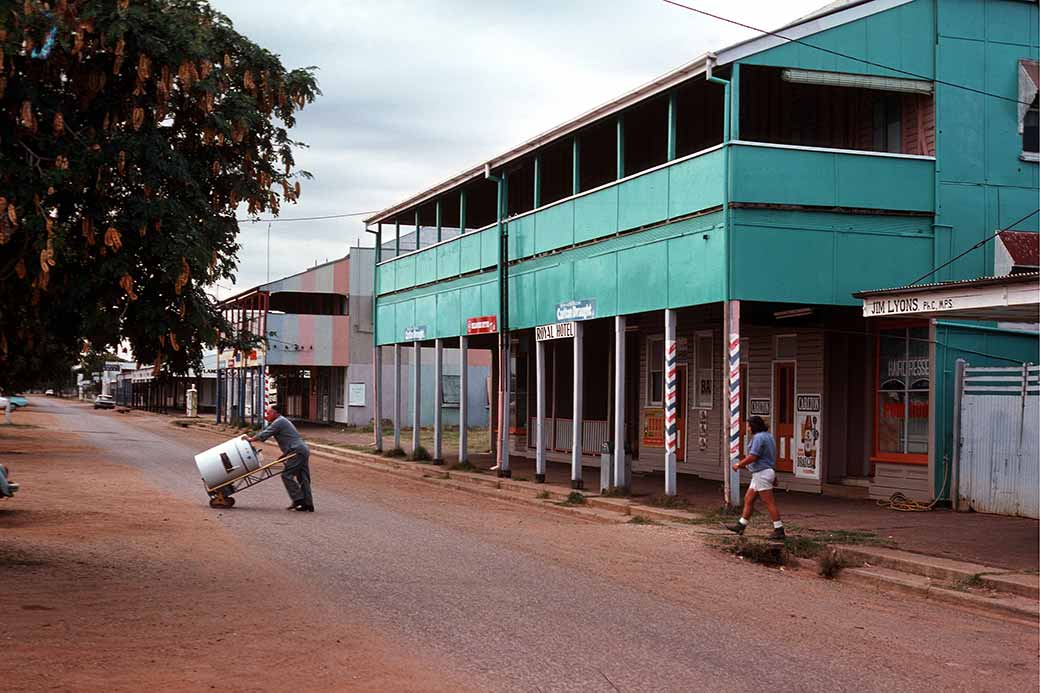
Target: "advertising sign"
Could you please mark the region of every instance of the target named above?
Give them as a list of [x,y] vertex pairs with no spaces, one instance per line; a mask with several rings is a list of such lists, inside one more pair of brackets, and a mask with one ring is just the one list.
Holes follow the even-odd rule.
[[770,401],[767,397],[766,399],[751,399],[749,403],[749,415],[754,416],[770,417]]
[[643,434],[641,444],[646,447],[663,448],[665,444],[665,423],[664,410],[660,408],[648,408],[644,410],[644,419]]
[[573,338],[576,330],[575,322],[556,323],[540,326],[536,326],[536,341],[543,341],[566,338]]
[[796,450],[794,472],[797,477],[816,479],[820,479],[820,465],[822,445],[821,433],[822,417],[821,396],[817,394],[799,394],[796,398],[795,425],[796,441]]
[[414,326],[406,327],[404,331],[404,341],[420,341],[426,339],[426,325]]
[[366,392],[365,383],[349,383],[348,388],[348,406],[365,406],[365,402]]
[[585,299],[583,300],[573,300],[556,305],[556,319],[558,322],[593,319],[596,315],[595,300]]
[[493,333],[497,332],[497,317],[492,315],[488,316],[472,317],[467,319],[466,323],[467,335]]

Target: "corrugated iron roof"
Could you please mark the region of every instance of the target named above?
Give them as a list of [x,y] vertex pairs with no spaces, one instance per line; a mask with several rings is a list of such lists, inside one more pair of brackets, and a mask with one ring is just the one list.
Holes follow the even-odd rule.
[[909,291],[941,289],[948,288],[1010,284],[1016,284],[1031,281],[1037,283],[1040,291],[1040,271],[1033,271],[1001,276],[992,276],[963,280],[922,284],[915,284],[898,287],[863,291],[852,293],[854,298],[864,298],[893,293],[901,293]]
[[1012,265],[1020,267],[1040,267],[1040,233],[1016,231],[1002,231],[997,235],[1007,250],[1012,260]]

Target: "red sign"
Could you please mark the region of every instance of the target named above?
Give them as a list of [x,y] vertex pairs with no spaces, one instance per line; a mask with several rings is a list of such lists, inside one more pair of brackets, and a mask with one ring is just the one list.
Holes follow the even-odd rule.
[[496,316],[482,316],[476,317],[468,318],[466,323],[467,329],[467,334],[478,334],[493,333],[497,332],[497,320]]

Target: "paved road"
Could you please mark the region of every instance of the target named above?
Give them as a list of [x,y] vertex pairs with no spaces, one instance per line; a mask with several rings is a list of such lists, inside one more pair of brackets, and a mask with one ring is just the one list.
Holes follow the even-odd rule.
[[[893,597],[865,598],[856,589],[807,578],[791,578],[788,583],[804,584],[805,614],[796,607],[769,610],[770,595],[704,591],[700,603],[676,603],[658,590],[642,589],[602,573],[489,539],[487,535],[418,511],[424,503],[444,509],[466,500],[424,484],[402,508],[400,495],[391,503],[379,498],[374,484],[400,484],[392,478],[358,470],[377,479],[354,485],[336,482],[327,462],[314,461],[318,512],[303,516],[282,510],[287,500],[277,479],[242,493],[238,507],[219,516],[224,527],[275,562],[291,565],[308,587],[324,595],[331,610],[343,604],[400,643],[402,650],[427,654],[486,690],[623,691],[642,690],[886,690],[922,685],[977,689],[989,665],[999,675],[1000,659],[964,663],[957,650],[972,651],[971,632],[978,617],[951,611],[918,628],[894,622],[892,634],[875,635],[875,648],[853,641],[846,623],[856,609],[879,609]],[[91,411],[75,404],[46,400],[72,431],[103,452],[106,459],[139,468],[153,484],[179,497],[198,500],[201,512],[209,513],[192,455],[218,441],[207,434],[175,430],[153,418]],[[755,620],[819,616],[818,609],[831,610],[832,624],[823,618],[818,628],[800,627],[785,641],[776,641],[777,627],[754,628]],[[710,585],[713,562],[734,561],[713,555],[675,568],[677,578]],[[1036,639],[1016,625],[1007,637],[1017,645],[1007,659],[1035,658]],[[937,625],[953,623],[948,641],[927,642]],[[946,648],[947,652],[915,652],[917,646]],[[1005,632],[1003,625],[986,627],[985,632]],[[765,571],[759,567],[738,565],[740,571]],[[498,521],[492,508],[485,517],[490,524]],[[622,527],[604,526],[599,532],[618,532]]]

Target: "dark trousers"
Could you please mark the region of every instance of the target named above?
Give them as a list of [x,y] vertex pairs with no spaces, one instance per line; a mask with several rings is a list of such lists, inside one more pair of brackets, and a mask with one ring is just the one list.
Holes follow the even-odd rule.
[[281,476],[287,492],[293,503],[308,506],[313,506],[313,500],[311,492],[309,466],[309,452],[296,451],[294,457],[286,462]]

